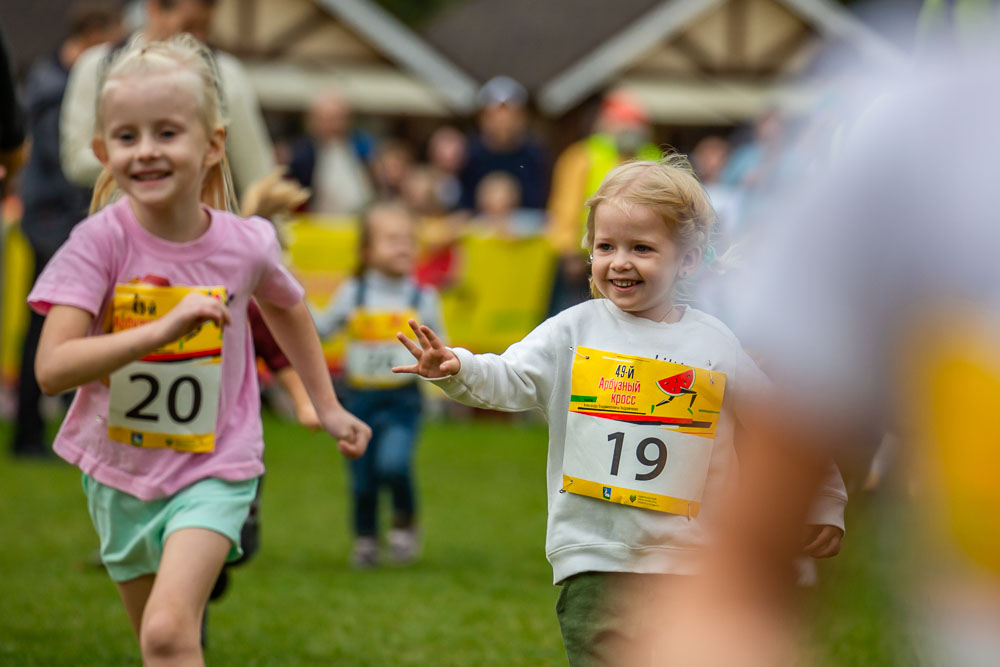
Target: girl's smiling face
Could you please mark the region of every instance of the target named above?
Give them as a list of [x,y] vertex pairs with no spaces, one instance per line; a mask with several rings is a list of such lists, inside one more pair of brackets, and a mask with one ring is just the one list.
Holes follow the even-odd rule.
[[120,189],[130,197],[134,204],[151,212],[199,204],[204,176],[208,168],[219,162],[223,157],[225,132],[221,127],[209,133],[198,114],[198,80],[194,74],[178,69],[147,74],[128,74],[109,81],[101,102],[102,131],[93,143],[94,152],[116,181]]
[[679,275],[686,276],[692,273],[700,260],[701,253],[699,247],[682,251],[672,239],[666,222],[646,206],[636,205],[624,208],[607,201],[599,204],[594,212],[594,235],[592,273],[595,287],[606,297],[622,310],[636,316],[662,322],[673,308],[673,291]]

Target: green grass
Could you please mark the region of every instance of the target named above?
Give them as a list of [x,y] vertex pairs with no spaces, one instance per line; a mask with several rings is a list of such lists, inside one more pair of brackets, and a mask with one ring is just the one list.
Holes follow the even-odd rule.
[[[349,536],[345,465],[328,439],[265,415],[268,472],[263,495],[262,549],[253,561],[233,571],[231,590],[210,609],[209,665],[565,665],[554,605],[557,595],[544,554],[546,435],[542,426],[490,421],[428,424],[417,455],[426,547],[423,560],[411,568],[358,573],[348,567]],[[85,564],[96,543],[76,469],[64,464],[0,461],[0,665],[136,665],[139,653],[115,589],[103,570]],[[890,545],[879,539],[881,515],[867,502],[853,508],[845,554],[824,567],[815,638],[829,665],[913,665],[899,626],[886,625],[888,584],[878,583],[891,565]],[[9,426],[0,424],[0,443],[9,437]]]

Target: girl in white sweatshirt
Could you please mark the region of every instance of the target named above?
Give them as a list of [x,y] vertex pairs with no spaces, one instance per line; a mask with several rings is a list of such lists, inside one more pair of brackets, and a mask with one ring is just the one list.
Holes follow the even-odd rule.
[[[540,410],[549,423],[547,556],[562,590],[556,607],[570,664],[615,664],[648,633],[657,631],[649,612],[672,588],[670,575],[696,574],[711,515],[718,511],[737,472],[733,433],[749,396],[767,390],[767,380],[726,325],[704,312],[675,303],[676,288],[695,273],[709,242],[714,215],[710,202],[683,156],[672,155],[659,162],[635,161],[612,170],[591,200],[584,245],[592,251],[592,300],[553,316],[501,355],[475,355],[464,349],[446,347],[429,327],[410,321],[417,343],[400,333],[398,337],[416,359],[414,364],[392,369],[433,379],[450,397],[473,406],[507,411]],[[815,557],[833,556],[840,549],[846,491],[835,473],[814,505],[804,552]]]

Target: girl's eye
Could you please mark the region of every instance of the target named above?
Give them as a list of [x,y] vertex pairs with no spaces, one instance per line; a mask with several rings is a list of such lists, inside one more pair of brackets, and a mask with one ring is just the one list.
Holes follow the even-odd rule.
[[651,249],[648,245],[639,244],[635,246],[634,250],[641,253],[650,251]]
[[131,142],[134,138],[134,134],[127,132],[122,132],[117,135],[117,139],[122,142],[126,143]]
[[609,243],[598,243],[594,248],[600,251],[609,251],[612,249],[612,245]]
[[165,138],[172,138],[176,136],[177,132],[172,129],[165,129],[161,131],[161,136]]

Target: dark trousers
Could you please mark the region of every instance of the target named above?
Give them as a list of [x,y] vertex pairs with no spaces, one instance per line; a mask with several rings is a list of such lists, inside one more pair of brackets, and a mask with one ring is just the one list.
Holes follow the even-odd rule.
[[[48,449],[45,434],[45,426],[40,407],[42,393],[37,383],[34,369],[36,353],[44,318],[31,310],[24,339],[18,383],[17,416],[11,452],[16,455],[31,455],[48,454]],[[32,284],[36,281],[52,255],[39,252],[36,248],[34,273]]]
[[399,388],[371,390],[350,390],[345,401],[349,410],[372,428],[372,436],[365,454],[350,464],[354,511],[353,524],[357,536],[377,536],[377,513],[378,495],[381,488],[388,488],[391,495],[394,519],[402,524],[409,524],[415,515],[416,503],[413,476],[413,457],[418,431],[421,406],[421,397],[416,383]]

